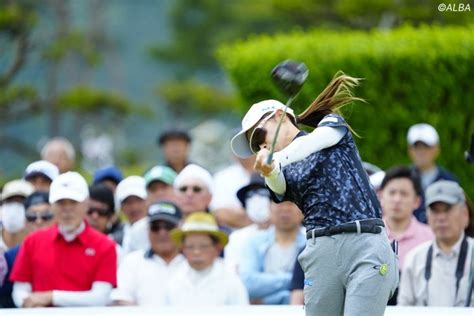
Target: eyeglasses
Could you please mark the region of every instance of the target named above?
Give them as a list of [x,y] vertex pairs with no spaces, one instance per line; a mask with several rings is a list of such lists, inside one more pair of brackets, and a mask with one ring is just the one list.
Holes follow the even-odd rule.
[[272,118],[275,113],[273,113],[268,116],[264,118],[252,132],[250,136],[249,141],[250,147],[252,152],[255,154],[260,150],[260,145],[264,143],[266,139],[267,133],[267,131],[264,127],[264,126],[268,120]]
[[48,221],[52,220],[54,216],[52,212],[48,211],[45,212],[40,213],[42,214],[31,212],[26,212],[25,215],[27,221],[30,222],[36,222],[39,217],[42,221]]
[[207,244],[189,245],[185,245],[183,246],[183,250],[190,252],[199,251],[205,251],[213,247],[213,246],[212,242],[211,244]]
[[179,191],[183,193],[187,192],[189,188],[190,189],[191,189],[193,193],[200,193],[203,189],[202,187],[196,186],[183,186],[179,188]]
[[150,231],[156,233],[163,229],[167,231],[170,231],[176,227],[176,225],[172,223],[166,222],[154,222],[150,224]]
[[106,217],[110,215],[111,211],[110,213],[109,209],[91,208],[89,208],[87,212],[87,214],[91,216],[92,215],[95,213],[102,217]]

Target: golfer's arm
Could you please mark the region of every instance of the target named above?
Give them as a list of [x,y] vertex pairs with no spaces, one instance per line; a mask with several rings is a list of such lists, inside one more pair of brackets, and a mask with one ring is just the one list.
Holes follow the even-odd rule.
[[283,173],[281,170],[280,163],[277,161],[275,161],[275,167],[269,175],[269,176],[265,177],[265,181],[268,187],[277,195],[282,197],[284,194],[286,190],[286,181]]
[[274,158],[275,162],[279,163],[281,167],[283,167],[290,164],[304,159],[314,153],[335,145],[343,138],[347,131],[347,127],[334,127],[324,126],[322,127],[318,127],[309,134],[297,138],[285,148],[274,154]]

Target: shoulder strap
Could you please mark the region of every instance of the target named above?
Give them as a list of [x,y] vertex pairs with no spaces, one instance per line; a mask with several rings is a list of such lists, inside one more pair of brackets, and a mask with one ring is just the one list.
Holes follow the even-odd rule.
[[431,245],[428,250],[425,267],[425,272],[424,276],[427,283],[430,280],[431,276],[432,259],[433,253],[433,245]]
[[464,274],[464,269],[467,256],[468,246],[467,238],[468,237],[464,236],[461,246],[460,253],[457,264],[455,277],[456,275],[456,290],[455,297],[457,297],[460,281],[462,278]]

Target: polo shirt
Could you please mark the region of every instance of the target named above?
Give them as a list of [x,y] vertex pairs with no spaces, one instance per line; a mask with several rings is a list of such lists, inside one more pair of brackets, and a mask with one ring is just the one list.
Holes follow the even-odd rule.
[[[434,235],[431,229],[428,225],[421,223],[417,220],[415,216],[412,216],[410,223],[405,232],[397,239],[398,243],[399,266],[401,270],[404,265],[406,254],[411,250],[417,246],[423,243],[434,239]],[[392,234],[388,225],[385,225],[389,240],[392,241],[397,238]]]
[[106,236],[86,224],[84,230],[73,240],[68,243],[59,232],[57,225],[34,232],[25,239],[19,252],[10,279],[14,282],[27,282],[31,284],[33,292],[57,290],[74,291],[87,291],[91,289],[93,282],[100,281],[109,283],[116,287],[117,256],[115,243]]
[[[406,306],[464,306],[466,301],[470,284],[469,279],[474,243],[472,238],[467,238],[468,242],[468,248],[463,276],[460,281],[457,298],[455,295],[456,290],[456,280],[455,273],[459,256],[462,240],[464,236],[461,236],[449,253],[445,253],[438,247],[436,242],[427,242],[420,245],[407,254],[405,266],[402,271],[397,305]],[[426,282],[424,274],[425,274],[426,262],[428,250],[431,245],[433,245],[432,270],[431,277],[428,283]],[[474,293],[472,293],[471,307],[474,303]]]
[[141,306],[165,306],[166,288],[169,279],[184,265],[188,265],[182,254],[178,254],[171,262],[167,263],[159,256],[155,254],[150,250],[146,251],[138,250],[127,255],[119,267],[117,275],[118,281],[118,287],[112,291],[111,299],[116,301],[122,300],[134,303]]

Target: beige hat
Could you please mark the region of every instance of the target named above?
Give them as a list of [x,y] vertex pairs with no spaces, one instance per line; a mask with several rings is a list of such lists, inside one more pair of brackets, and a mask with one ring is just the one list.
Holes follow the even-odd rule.
[[28,196],[32,193],[34,192],[34,187],[28,182],[24,180],[13,180],[11,181],[6,183],[3,188],[1,195],[1,199],[2,201],[8,198],[15,196],[21,196],[26,198]]
[[180,247],[184,238],[187,234],[194,233],[205,233],[215,237],[219,242],[219,243],[223,248],[228,242],[228,238],[227,234],[220,230],[214,216],[208,213],[202,212],[198,212],[190,214],[186,219],[184,223],[181,228],[178,228],[171,230],[170,235],[171,239]]

